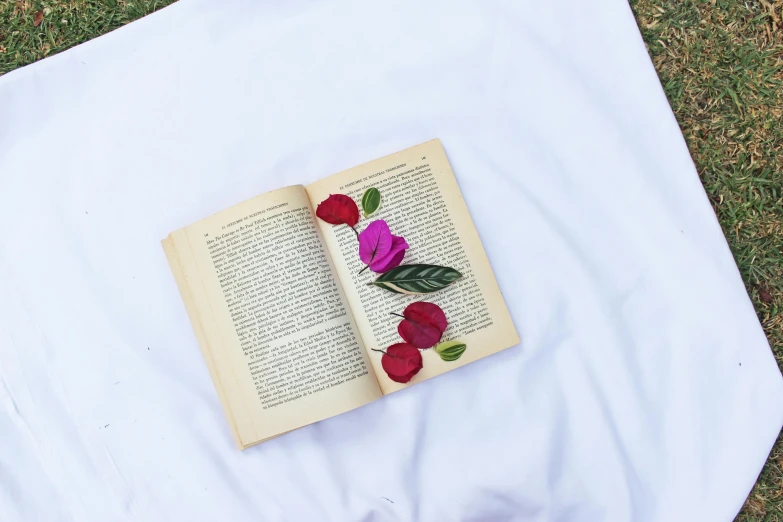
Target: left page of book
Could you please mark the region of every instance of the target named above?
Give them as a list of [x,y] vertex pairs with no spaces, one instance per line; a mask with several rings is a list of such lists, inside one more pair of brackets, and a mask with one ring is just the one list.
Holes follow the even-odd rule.
[[315,220],[306,192],[301,185],[277,190],[244,202],[171,234],[163,244],[203,354],[238,446],[243,448],[280,434],[371,402],[382,395],[333,264]]

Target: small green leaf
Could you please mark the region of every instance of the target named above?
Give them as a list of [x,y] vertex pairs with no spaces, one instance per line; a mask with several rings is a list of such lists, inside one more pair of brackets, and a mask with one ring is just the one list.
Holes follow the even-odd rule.
[[386,272],[377,278],[372,284],[394,293],[407,294],[419,294],[432,293],[448,286],[461,278],[462,274],[453,268],[434,265],[416,264],[401,265]]
[[466,349],[466,344],[460,341],[448,341],[441,343],[435,347],[435,351],[439,354],[442,360],[447,361],[454,361],[460,358]]
[[377,211],[380,206],[381,202],[381,194],[377,188],[369,188],[364,194],[361,201],[362,206],[365,217],[368,217]]

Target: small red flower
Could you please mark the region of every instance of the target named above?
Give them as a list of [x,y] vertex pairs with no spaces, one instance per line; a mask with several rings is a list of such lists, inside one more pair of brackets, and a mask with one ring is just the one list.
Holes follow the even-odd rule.
[[316,216],[330,224],[335,225],[347,224],[348,226],[353,227],[359,222],[359,210],[355,202],[348,196],[340,194],[331,194],[328,198],[320,203],[316,210]]
[[417,302],[409,305],[403,312],[403,319],[398,326],[398,332],[404,340],[418,348],[426,349],[435,346],[440,340],[448,324],[445,314],[439,306],[433,303],[425,302]]
[[415,346],[405,343],[398,343],[388,347],[381,360],[382,367],[391,380],[400,383],[407,383],[422,369],[423,365],[421,353]]

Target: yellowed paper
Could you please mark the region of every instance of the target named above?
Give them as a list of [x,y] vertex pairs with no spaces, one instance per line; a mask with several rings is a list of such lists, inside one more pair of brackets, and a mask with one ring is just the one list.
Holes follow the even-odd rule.
[[403,236],[410,247],[403,264],[421,263],[448,266],[460,271],[464,277],[449,287],[432,294],[413,296],[394,294],[368,284],[378,276],[368,270],[359,274],[364,266],[359,258],[357,236],[346,226],[333,226],[317,220],[367,350],[383,348],[402,341],[395,329],[400,320],[389,313],[401,314],[407,305],[416,301],[434,302],[443,309],[450,323],[442,341],[454,339],[466,342],[467,349],[458,361],[444,362],[432,348],[423,351],[423,369],[407,384],[395,383],[387,377],[381,366],[381,352],[368,352],[383,392],[388,393],[422,381],[517,344],[519,339],[503,298],[440,141],[434,140],[359,166],[314,183],[306,187],[313,208],[332,193],[346,194],[358,202],[367,188],[378,188],[382,197],[381,208],[369,218],[363,218],[357,227],[360,231],[373,219],[386,219],[393,234]]
[[381,395],[355,322],[303,187],[295,186],[278,190],[244,202],[170,235],[163,244],[176,278],[207,364],[239,446],[244,447],[279,434],[368,403]]
[[[368,403],[382,395],[422,381],[514,345],[519,339],[440,142],[435,140],[349,170],[304,187],[288,187],[251,199],[174,233],[162,243],[184,301],[205,360],[239,447],[244,448],[294,429]],[[346,226],[333,226],[314,218],[313,209],[331,193],[345,193],[358,202],[366,188],[377,187],[383,196],[380,209],[370,218],[363,218],[356,229],[361,230],[374,219],[386,219],[394,234],[404,236],[411,247],[403,262],[447,265],[460,271],[464,276],[446,290],[419,296],[393,294],[368,284],[378,276],[369,271],[362,272],[355,233]],[[402,312],[409,303],[424,300],[440,304],[450,322],[442,341],[459,340],[468,346],[458,361],[444,362],[432,348],[423,351],[424,368],[407,384],[393,383],[381,368],[381,354],[373,351],[401,341],[396,329],[400,319],[389,314]]]

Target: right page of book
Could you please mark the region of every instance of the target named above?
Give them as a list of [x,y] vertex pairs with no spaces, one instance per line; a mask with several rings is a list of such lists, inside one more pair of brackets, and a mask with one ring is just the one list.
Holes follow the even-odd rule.
[[[387,221],[392,234],[404,237],[409,247],[401,264],[427,264],[453,267],[464,276],[448,287],[432,293],[417,295],[396,294],[370,284],[380,275],[367,269],[360,259],[357,235],[346,225],[334,226],[316,218],[332,258],[382,390],[386,394],[441,374],[517,344],[519,338],[460,190],[440,141],[436,139],[331,176],[306,187],[313,209],[331,194],[346,194],[359,204],[366,190],[373,187],[379,190],[381,197],[380,208],[368,218],[363,215],[355,228],[359,233],[375,219]],[[444,361],[433,348],[422,350],[423,368],[406,384],[391,381],[380,365],[382,354],[371,349],[384,350],[392,344],[404,342],[397,330],[400,318],[391,314],[402,314],[407,305],[423,300],[440,305],[449,323],[440,342],[457,340],[467,344],[464,353],[456,360]]]

